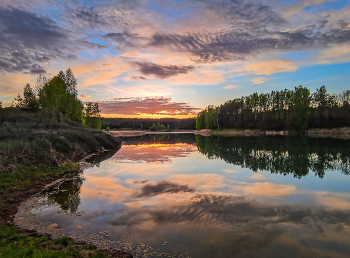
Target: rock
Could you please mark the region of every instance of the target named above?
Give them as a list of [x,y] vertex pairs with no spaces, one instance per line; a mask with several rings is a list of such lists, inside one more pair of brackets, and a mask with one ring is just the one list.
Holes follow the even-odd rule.
[[124,252],[120,250],[112,249],[106,249],[108,250],[104,250],[105,254],[109,257],[118,258],[133,258],[133,256],[131,254]]

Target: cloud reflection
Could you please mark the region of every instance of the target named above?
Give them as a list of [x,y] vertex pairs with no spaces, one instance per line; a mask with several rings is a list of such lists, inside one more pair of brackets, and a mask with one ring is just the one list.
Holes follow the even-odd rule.
[[184,144],[180,143],[174,144],[158,144],[154,144],[138,145],[126,145],[122,148],[109,160],[110,162],[125,163],[165,163],[172,162],[172,159],[176,158],[185,157],[189,157],[190,153],[196,151],[197,149],[195,145]]
[[162,180],[164,181],[159,181],[155,184],[148,184],[144,185],[141,189],[141,193],[140,193],[135,196],[140,197],[148,197],[157,195],[165,193],[172,193],[191,192],[189,193],[195,192],[195,189],[186,185],[181,185],[167,181]]

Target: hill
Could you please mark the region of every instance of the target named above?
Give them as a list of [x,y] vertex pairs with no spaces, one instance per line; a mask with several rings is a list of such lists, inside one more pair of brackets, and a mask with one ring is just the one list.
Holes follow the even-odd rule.
[[100,151],[104,149],[111,149],[121,146],[121,140],[107,133],[87,127],[69,118],[56,110],[43,109],[34,112],[27,109],[19,108],[2,108],[0,111],[0,164],[5,166],[9,163],[13,163],[56,166],[67,161],[75,161],[89,154]]

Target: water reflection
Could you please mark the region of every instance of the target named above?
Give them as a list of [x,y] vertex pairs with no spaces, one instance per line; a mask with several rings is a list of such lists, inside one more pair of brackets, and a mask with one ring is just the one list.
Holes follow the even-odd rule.
[[48,191],[47,194],[48,201],[51,203],[55,203],[59,205],[62,210],[66,212],[70,212],[71,214],[75,214],[77,211],[80,204],[80,192],[83,181],[80,177],[77,177],[71,180],[67,181],[66,181],[59,185],[57,189],[53,191]]
[[298,178],[308,175],[311,169],[318,177],[323,178],[325,174],[326,170],[337,170],[350,175],[350,141],[346,140],[329,138],[291,137],[216,137],[205,137],[198,135],[196,137],[196,144],[200,152],[210,159],[220,158],[224,160],[228,163],[236,165],[256,171],[260,170],[283,174],[292,174]]
[[[43,230],[53,230],[39,225],[57,223],[57,232],[72,235],[77,239],[88,241],[102,247],[116,247],[133,253],[134,257],[284,257],[347,257],[350,252],[350,229],[349,158],[348,141],[330,141],[323,139],[272,137],[225,138],[185,136],[163,136],[128,138],[120,150],[93,157],[88,160],[95,166],[84,171],[85,180],[77,178],[63,183],[57,188],[30,199],[20,210],[16,217],[16,223],[23,227],[30,223],[31,227]],[[86,214],[83,216],[68,216],[61,210],[74,214]],[[96,232],[108,232],[103,236],[95,237]],[[293,176],[302,179],[296,181]]]

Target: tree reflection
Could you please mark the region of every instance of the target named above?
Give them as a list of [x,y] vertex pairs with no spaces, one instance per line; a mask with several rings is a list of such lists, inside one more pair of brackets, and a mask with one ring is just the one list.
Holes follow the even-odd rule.
[[61,208],[64,211],[72,213],[70,214],[75,214],[80,204],[80,191],[82,184],[83,183],[81,178],[77,177],[69,181],[66,181],[60,185],[59,184],[58,190],[48,192],[48,198],[49,202],[57,203]]
[[[63,211],[68,212],[75,215],[77,211],[80,204],[80,195],[81,187],[83,183],[83,179],[78,175],[72,175],[75,177],[68,179],[64,179],[67,180],[54,189],[50,189],[47,193],[47,197],[49,202],[58,204]],[[101,162],[112,157],[120,148],[119,148],[108,151],[106,151],[98,155],[94,155],[86,161],[96,166],[99,166]]]
[[349,140],[336,139],[332,138],[316,138],[297,136],[289,137],[206,137],[196,135],[196,144],[199,151],[210,159],[221,159],[231,164],[238,165],[244,168],[248,168],[254,171],[263,170],[286,175],[291,173],[295,177],[300,178],[308,174],[311,169],[320,179],[324,177],[326,170],[338,170],[345,174],[350,174],[350,157]]

